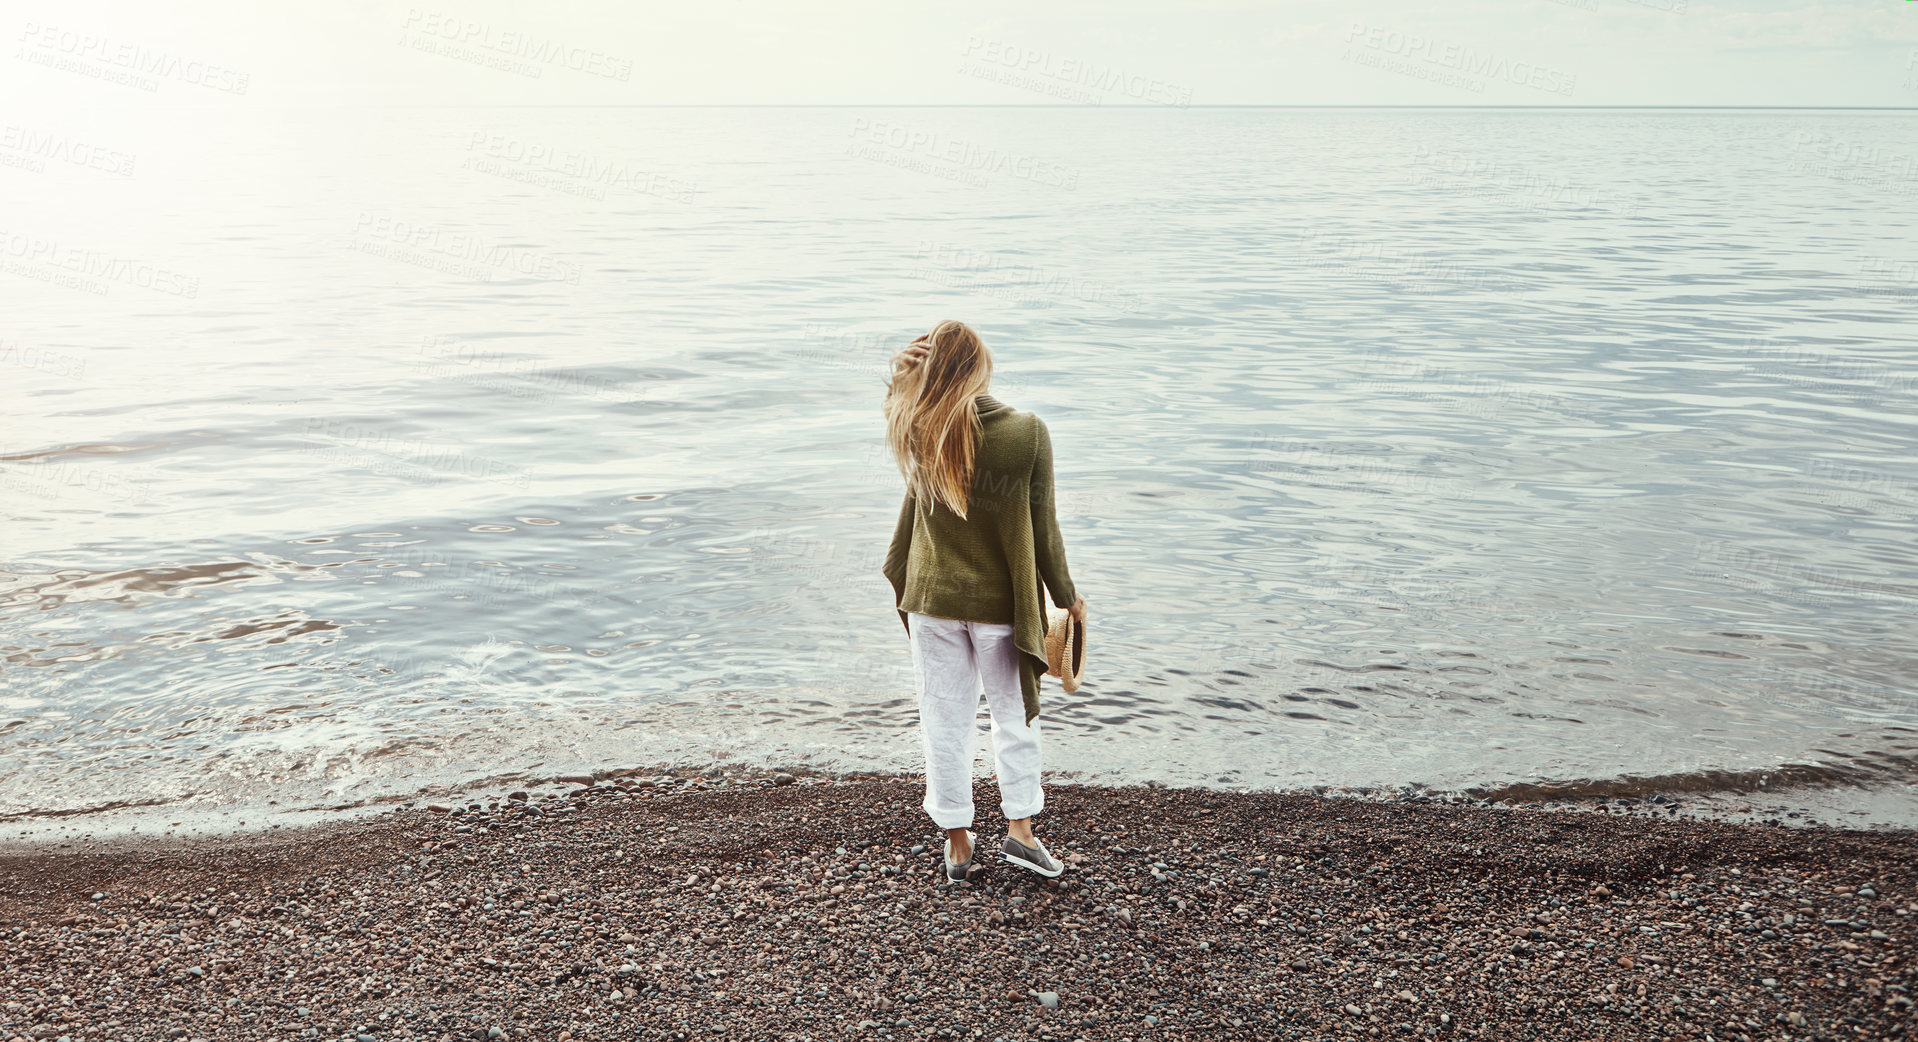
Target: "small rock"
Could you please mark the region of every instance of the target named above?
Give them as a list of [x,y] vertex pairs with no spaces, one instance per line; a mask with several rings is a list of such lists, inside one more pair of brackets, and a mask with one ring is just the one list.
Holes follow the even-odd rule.
[[1877,896],[1876,891],[1872,888],[1868,886],[1858,889],[1857,896],[1869,898],[1873,898]]
[[105,892],[97,892],[92,894],[90,900],[97,901],[103,900],[106,896]]
[[530,794],[525,791],[515,791],[508,794],[507,798],[509,801],[524,802],[530,800]]
[[451,814],[454,808],[450,805],[437,803],[427,804],[426,809],[431,812],[442,814]]
[[1033,991],[1028,993],[1048,1009],[1057,1009],[1059,1005],[1059,996],[1057,992],[1039,992]]
[[1774,978],[1765,978],[1761,980],[1761,984],[1765,987],[1770,988],[1775,988],[1779,982]]
[[792,785],[797,782],[797,778],[791,774],[782,772],[775,775],[773,780],[776,785],[783,786]]
[[555,777],[556,782],[586,786],[592,786],[596,780],[589,774],[569,774]]
[[1307,971],[1311,969],[1311,964],[1301,958],[1293,961],[1288,965],[1294,970],[1302,972]]
[[1349,1003],[1343,1007],[1344,1012],[1352,1016],[1360,1016],[1363,1012],[1361,1008],[1355,1004]]

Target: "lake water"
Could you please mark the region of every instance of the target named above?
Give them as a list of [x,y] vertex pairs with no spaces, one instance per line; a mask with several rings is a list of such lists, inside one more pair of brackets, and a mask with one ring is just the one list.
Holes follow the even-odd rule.
[[975,324],[997,358],[993,394],[1050,425],[1070,568],[1091,609],[1090,683],[1068,697],[1049,679],[1041,699],[1049,778],[1259,788],[1416,785],[1446,790],[1806,787],[1871,808],[1870,822],[1918,824],[1918,115],[1875,111],[1059,109],[419,109],[320,111],[150,126],[100,115],[74,128],[138,162],[0,165],[3,437],[0,447],[0,811],[8,825],[169,822],[194,811],[252,818],[586,768],[725,762],[912,771],[920,766],[908,648],[880,566],[902,491],[882,444],[881,375],[894,347],[948,316]]

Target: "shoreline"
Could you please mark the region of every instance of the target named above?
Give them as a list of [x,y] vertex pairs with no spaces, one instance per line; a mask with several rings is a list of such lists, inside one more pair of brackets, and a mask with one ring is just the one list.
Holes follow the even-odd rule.
[[[96,809],[0,814],[0,851],[62,847],[76,842],[122,844],[165,838],[209,841],[249,834],[280,834],[338,822],[361,821],[438,802],[496,802],[512,791],[545,792],[577,789],[586,784],[629,784],[635,780],[676,778],[717,788],[763,785],[782,775],[810,784],[880,780],[923,784],[923,773],[887,770],[842,770],[684,761],[537,776],[508,774],[330,806],[297,808],[195,806],[188,804],[129,804]],[[1918,789],[1861,790],[1854,786],[1820,785],[1703,789],[1664,776],[1613,781],[1590,791],[1565,792],[1568,786],[1518,783],[1461,790],[1406,786],[1339,786],[1320,784],[1280,790],[1239,787],[1169,786],[1157,780],[1128,785],[1073,781],[1070,772],[1050,772],[1045,784],[1077,784],[1093,788],[1180,788],[1231,795],[1322,796],[1394,804],[1433,804],[1521,811],[1561,811],[1650,818],[1782,825],[1797,828],[1839,827],[1881,832],[1918,831],[1918,825],[1904,822],[1918,804]],[[1844,821],[1863,816],[1861,791],[1879,797],[1878,822]]]
[[[145,1039],[682,1038],[1192,1038],[1781,1039],[1909,1037],[1918,922],[1918,833],[1773,825],[1316,795],[1050,783],[1037,831],[1070,868],[1056,881],[997,864],[960,883],[945,882],[917,780],[765,777],[740,785],[633,775],[567,791],[403,809],[298,830],[0,848],[0,972],[10,983],[0,1037]],[[979,848],[991,852],[1000,827],[995,784],[975,783]]]

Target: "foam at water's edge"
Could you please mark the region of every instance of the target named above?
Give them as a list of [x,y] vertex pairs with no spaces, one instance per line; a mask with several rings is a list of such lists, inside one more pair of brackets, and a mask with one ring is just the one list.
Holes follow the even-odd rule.
[[[1714,777],[1776,779],[1777,772],[1701,772],[1664,778],[1627,778],[1570,784],[1517,784],[1474,790],[1443,790],[1412,786],[1341,786],[1257,787],[1196,784],[1170,787],[1240,792],[1305,792],[1388,802],[1449,803],[1499,808],[1567,810],[1801,826],[1831,825],[1864,830],[1918,830],[1918,785],[1766,785],[1741,789],[1704,786],[1701,781]],[[677,778],[725,786],[770,786],[781,773],[816,782],[870,778],[923,779],[919,772],[735,764],[681,765],[609,768],[554,777],[517,773],[479,778],[463,784],[430,787],[410,797],[392,796],[346,805],[284,809],[180,808],[163,811],[148,805],[116,805],[82,813],[16,815],[0,821],[0,843],[32,847],[107,840],[185,840],[280,832],[381,814],[399,808],[429,805],[462,806],[503,802],[513,792],[560,794],[579,790],[587,775],[603,783],[621,779]],[[1168,788],[1156,779],[1085,779],[1078,772],[1058,771],[1047,776],[1058,783]],[[977,780],[990,787],[989,776]]]

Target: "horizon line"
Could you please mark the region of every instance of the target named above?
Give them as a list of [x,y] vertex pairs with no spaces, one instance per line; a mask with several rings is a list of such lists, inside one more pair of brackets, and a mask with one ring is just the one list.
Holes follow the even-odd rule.
[[531,103],[404,104],[370,103],[338,103],[333,107],[522,108],[994,108],[1017,109],[1057,108],[1090,110],[1109,108],[1182,110],[1192,108],[1355,109],[1477,109],[1498,110],[1517,109],[1551,111],[1573,109],[1594,110],[1819,111],[1918,111],[1918,105],[1896,106],[1838,105],[1554,105],[1550,104],[1478,105],[1389,104],[1209,104],[1203,105],[1031,103],[926,103],[922,104],[874,103],[658,103],[630,104],[584,103],[535,104]]

